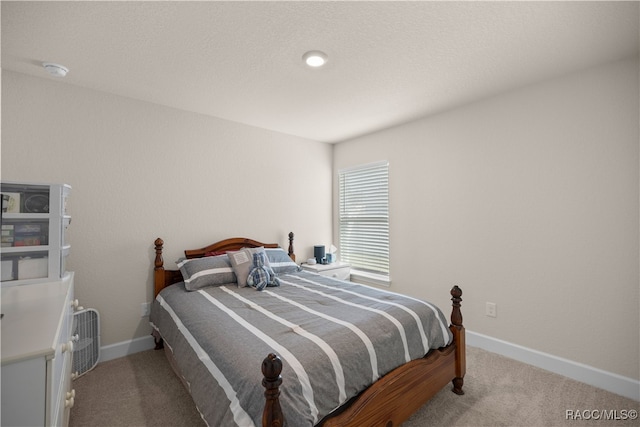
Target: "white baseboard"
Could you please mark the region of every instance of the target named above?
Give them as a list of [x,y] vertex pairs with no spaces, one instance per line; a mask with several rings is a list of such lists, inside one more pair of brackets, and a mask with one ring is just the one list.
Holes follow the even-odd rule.
[[640,402],[640,381],[552,355],[467,330],[466,335],[466,343],[470,346],[476,347],[550,371],[570,378]]
[[100,357],[99,361],[102,362],[122,357],[142,351],[153,349],[155,346],[154,338],[150,335],[148,336],[138,338],[109,345],[101,347],[100,352]]

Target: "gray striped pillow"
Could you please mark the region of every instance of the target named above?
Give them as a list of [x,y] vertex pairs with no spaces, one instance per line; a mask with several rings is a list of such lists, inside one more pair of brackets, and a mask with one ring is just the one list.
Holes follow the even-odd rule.
[[182,274],[186,290],[191,291],[198,290],[208,286],[211,286],[235,283],[237,279],[227,255],[215,256],[182,260],[177,264]]
[[301,267],[296,264],[288,255],[282,248],[264,248],[268,258],[269,264],[273,270],[277,274],[284,274],[288,273],[301,271]]

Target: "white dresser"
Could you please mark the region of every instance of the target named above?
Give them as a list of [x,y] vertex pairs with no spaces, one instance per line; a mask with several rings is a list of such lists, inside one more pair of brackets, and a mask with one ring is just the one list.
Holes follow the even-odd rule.
[[350,265],[346,263],[340,262],[336,262],[328,264],[302,264],[301,267],[308,271],[335,278],[342,280],[350,280]]
[[74,301],[73,272],[67,272],[62,279],[49,282],[22,285],[2,288],[1,301],[1,309],[3,316],[0,321],[1,327],[1,426],[68,426],[69,413],[74,400],[75,392],[71,390],[71,376],[73,345],[73,313],[78,301]]

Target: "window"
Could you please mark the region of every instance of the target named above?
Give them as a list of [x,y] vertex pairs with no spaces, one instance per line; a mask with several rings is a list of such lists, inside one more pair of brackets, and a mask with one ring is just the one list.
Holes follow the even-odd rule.
[[388,189],[388,162],[385,161],[339,171],[339,240],[341,260],[350,263],[354,274],[360,272],[385,281],[389,280],[389,240]]

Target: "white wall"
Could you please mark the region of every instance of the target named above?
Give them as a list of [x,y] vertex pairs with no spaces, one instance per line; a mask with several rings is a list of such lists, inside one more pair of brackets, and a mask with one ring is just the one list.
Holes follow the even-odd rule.
[[74,187],[69,204],[72,220],[69,236],[72,246],[68,267],[76,272],[76,295],[84,306],[98,309],[101,315],[102,345],[108,345],[150,334],[148,319],[140,317],[140,303],[152,300],[153,241],[159,236],[165,240],[165,264],[172,269],[184,249],[193,249],[227,237],[248,237],[267,242],[279,242],[286,250],[288,231],[296,232],[296,252],[301,260],[312,256],[313,243],[331,241],[331,187],[332,149],[330,145],[86,89],[47,79],[42,79],[2,70],[2,180],[38,182],[66,182]]
[[[470,330],[636,379],[639,375],[639,256],[638,60],[617,63],[536,85],[334,146],[335,169],[383,159],[390,160],[392,290],[427,298],[447,308],[449,286],[459,284],[463,289],[465,325]],[[11,72],[2,71],[2,179],[70,183],[73,187],[70,267],[76,271],[76,291],[83,304],[101,311],[103,346],[149,334],[148,321],[139,317],[140,303],[151,300],[152,242],[158,235],[166,241],[165,261],[171,267],[183,250],[231,236],[245,236],[286,245],[287,231],[296,231],[296,250],[301,260],[311,256],[312,244],[331,241],[331,187],[316,185],[332,177],[332,146],[221,120]],[[498,318],[483,316],[486,300],[498,303]]]
[[[441,307],[450,307],[448,291],[455,283],[463,289],[463,312],[466,329],[631,378],[639,379],[639,291],[639,68],[637,59],[619,62],[517,90],[434,116],[338,144],[334,150],[334,169],[386,159],[390,162],[391,289],[431,300]],[[497,303],[497,319],[484,316],[487,301]]]

